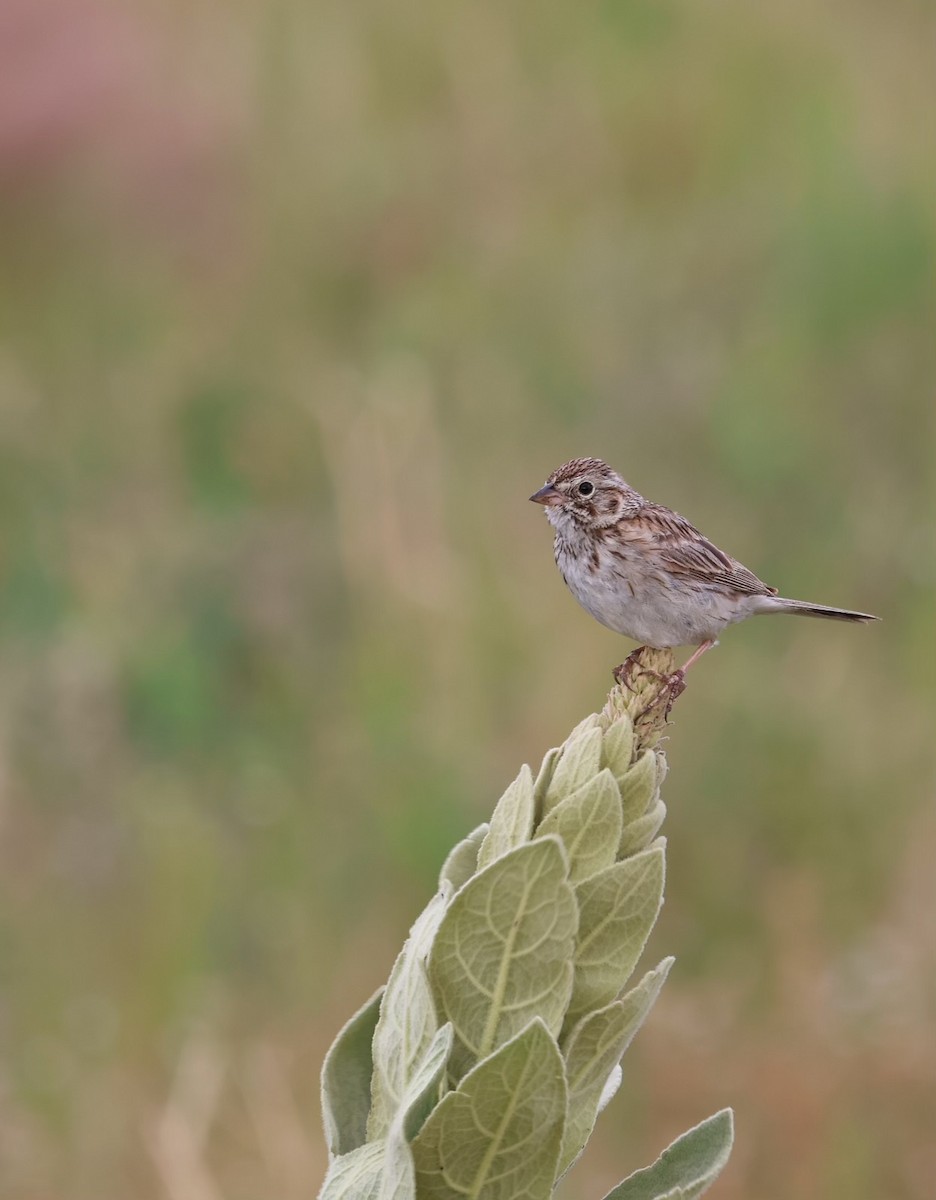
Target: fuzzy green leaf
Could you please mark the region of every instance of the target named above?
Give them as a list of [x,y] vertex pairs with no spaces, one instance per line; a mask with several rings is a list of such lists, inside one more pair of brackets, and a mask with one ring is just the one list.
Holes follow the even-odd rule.
[[415,1200],[415,1167],[409,1144],[418,1133],[439,1097],[439,1088],[453,1043],[453,1030],[449,1023],[439,1029],[414,1071],[390,1128],[386,1141],[379,1200]]
[[419,1200],[449,1200],[461,1196],[469,1200],[547,1200],[552,1191],[566,1108],[566,1086],[562,1060],[554,1040],[538,1018],[464,1077],[456,1091],[448,1094],[431,1115],[413,1145]]
[[591,726],[584,721],[563,745],[561,756],[553,771],[551,780],[546,792],[543,808],[544,813],[548,813],[557,804],[597,774],[601,764],[602,734],[596,723],[597,717],[593,717]]
[[394,1119],[394,1126],[407,1142],[412,1142],[435,1103],[439,1086],[443,1079],[446,1066],[453,1046],[454,1032],[450,1023],[446,1023],[438,1031],[426,1049],[421,1061],[416,1065]]
[[333,1161],[318,1200],[416,1200],[415,1171],[409,1143],[419,1130],[438,1096],[438,1091],[452,1043],[452,1027],[447,1024],[438,1031],[415,1066],[386,1138],[374,1139]]
[[391,971],[373,1040],[373,1070],[370,1112],[367,1123],[367,1140],[375,1140],[385,1135],[409,1085],[413,1071],[422,1058],[437,1029],[435,1007],[426,971],[426,962],[434,937],[445,912],[451,886],[436,894],[412,927],[410,934]]
[[393,1131],[383,1146],[383,1159],[381,1167],[380,1185],[376,1200],[416,1200],[415,1166],[410,1145],[400,1136]]
[[602,744],[602,764],[611,770],[617,782],[622,780],[631,766],[635,742],[633,723],[628,715],[624,714],[612,722],[603,735]]
[[626,825],[623,829],[618,850],[618,857],[623,858],[634,854],[648,846],[662,825],[667,811],[664,802],[658,797],[648,812]]
[[[331,1165],[317,1200],[379,1200],[383,1174],[385,1147],[384,1142],[370,1142],[336,1159]],[[405,1200],[402,1194],[398,1200]]]
[[542,822],[537,832],[537,837],[555,834],[560,837],[566,849],[570,866],[570,881],[575,884],[599,872],[614,862],[621,835],[621,806],[618,786],[611,771],[605,768],[552,809]]
[[552,780],[553,773],[562,753],[562,747],[554,747],[547,752],[543,759],[534,783],[534,795],[535,819],[537,820],[541,817],[545,807],[546,794]]
[[530,768],[525,764],[516,779],[510,784],[494,809],[489,828],[480,849],[477,862],[478,870],[482,870],[497,858],[529,840],[532,833],[535,815],[534,784]]
[[489,829],[488,823],[482,823],[465,838],[456,845],[445,860],[440,873],[440,884],[450,883],[453,891],[458,890],[476,873],[479,849]]
[[579,1155],[591,1133],[596,1118],[605,1100],[604,1093],[610,1076],[635,1035],[656,999],[674,960],[667,958],[645,975],[638,985],[620,999],[584,1017],[571,1032],[564,1047],[569,1094],[569,1107],[559,1171],[566,1171]]
[[715,1180],[727,1162],[733,1142],[733,1114],[731,1109],[724,1109],[701,1123],[675,1140],[650,1167],[638,1170],[607,1194],[604,1200],[697,1200]]
[[618,995],[634,969],[658,914],[662,902],[665,862],[662,848],[648,850],[617,863],[579,885],[575,891],[581,915],[575,955],[574,987],[566,1022],[567,1031],[584,1014],[607,1004]]
[[658,777],[659,773],[656,753],[652,750],[645,750],[620,781],[623,823],[625,827],[632,821],[644,815],[650,806],[656,793],[659,781]]
[[566,855],[558,838],[550,837],[528,843],[498,859],[466,884],[450,903],[434,942],[429,961],[429,974],[440,1012],[455,1025],[456,1044],[452,1057],[452,1072],[457,1077],[540,1015],[551,1032],[558,1033],[572,986],[572,956],[577,923],[576,898],[569,884]]
[[321,1102],[326,1141],[330,1157],[345,1155],[361,1146],[365,1141],[371,1094],[371,1080],[373,1069],[372,1042],[385,989],[381,988],[350,1019],[340,1031],[328,1052],[322,1067],[321,1086]]
[[591,713],[581,720],[571,731],[560,748],[560,750],[566,749],[584,733],[593,729],[601,729],[600,716],[596,713]]

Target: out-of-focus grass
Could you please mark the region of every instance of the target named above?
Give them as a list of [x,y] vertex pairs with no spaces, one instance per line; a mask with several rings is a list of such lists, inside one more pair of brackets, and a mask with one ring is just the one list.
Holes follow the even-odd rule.
[[670,887],[655,947],[679,957],[664,997],[629,1058],[628,1082],[564,1195],[589,1198],[711,1109],[734,1103],[740,1143],[721,1196],[923,1198],[936,1169],[927,1114],[936,1104],[932,853],[936,471],[936,167],[930,138],[932,13],[915,3],[759,6],[655,0],[593,6],[276,3],[176,10],[23,0],[7,7],[0,47],[0,745],[3,767],[0,905],[0,1194],[20,1198],[308,1196],[324,1167],[315,1094],[320,1053],[341,1020],[382,978],[450,843],[488,813],[504,782],[599,704],[626,646],[578,612],[552,566],[549,533],[525,498],[564,457],[597,452],[791,594],[879,611],[885,622],[867,630],[780,620],[732,630],[680,700],[670,747]]

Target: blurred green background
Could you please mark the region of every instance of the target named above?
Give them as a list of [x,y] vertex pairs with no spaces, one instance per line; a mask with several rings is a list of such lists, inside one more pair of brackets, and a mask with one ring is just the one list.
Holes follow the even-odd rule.
[[647,959],[678,956],[667,989],[626,1061],[625,1085],[562,1196],[590,1200],[712,1110],[735,1105],[739,1144],[718,1196],[923,1200],[936,1176],[936,769],[936,161],[932,139],[936,10],[919,0],[753,5],[748,0],[416,5],[405,0],[110,5],[104,0],[6,0],[0,29],[0,1195],[18,1200],[231,1200],[312,1196],[325,1169],[316,1090],[321,1055],[340,1023],[382,980],[450,845],[488,814],[505,783],[599,705],[628,646],[577,609],[552,564],[550,531],[526,498],[564,458],[599,453],[649,496],[678,508],[785,594],[882,613],[874,628],[779,620],[747,623],[701,663],[677,709],[669,747],[669,895]]

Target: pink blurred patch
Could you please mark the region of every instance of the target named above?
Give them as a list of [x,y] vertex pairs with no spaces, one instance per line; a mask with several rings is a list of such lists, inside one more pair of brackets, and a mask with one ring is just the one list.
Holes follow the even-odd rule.
[[238,140],[237,103],[224,85],[233,78],[221,58],[207,64],[211,88],[198,87],[207,69],[204,62],[189,71],[163,33],[138,14],[127,14],[96,0],[4,0],[0,7],[0,193],[14,196],[79,183],[98,201],[128,203],[136,214],[184,224],[216,201]]

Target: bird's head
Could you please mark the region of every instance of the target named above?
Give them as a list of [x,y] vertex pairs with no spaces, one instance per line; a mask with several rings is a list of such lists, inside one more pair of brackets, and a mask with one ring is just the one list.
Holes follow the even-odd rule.
[[550,523],[560,530],[572,526],[600,528],[614,524],[640,501],[640,497],[616,472],[599,458],[581,458],[569,461],[552,472],[544,486],[531,496],[529,500],[543,505]]

